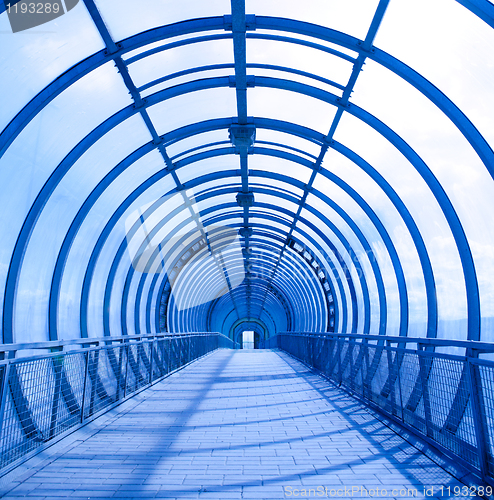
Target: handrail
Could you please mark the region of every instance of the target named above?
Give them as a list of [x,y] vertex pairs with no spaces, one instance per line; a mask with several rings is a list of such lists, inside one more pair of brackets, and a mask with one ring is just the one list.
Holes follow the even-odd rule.
[[[46,443],[75,430],[84,423],[189,363],[219,348],[238,348],[239,344],[219,333],[204,332],[177,333],[166,333],[134,336],[4,345],[0,347],[9,357],[0,362],[0,476],[4,474],[36,452]],[[18,350],[47,349],[52,352],[38,352],[35,356],[14,357]],[[64,349],[73,345],[82,347],[78,349]]]
[[[494,344],[485,342],[355,334],[349,334],[286,332],[272,337],[266,341],[266,347],[278,347],[317,370],[330,380],[362,401],[368,406],[415,434],[468,469],[487,483],[494,486],[494,399],[492,395],[494,384],[494,359],[479,359],[480,353],[494,353]],[[464,348],[466,352],[462,355],[430,349],[445,346]],[[416,344],[416,349],[407,348],[407,344]]]
[[[148,334],[120,336],[119,337],[109,336],[92,338],[72,339],[52,341],[24,343],[6,344],[0,344],[0,355],[3,353],[13,353],[24,350],[36,350],[40,349],[51,350],[65,350],[65,347],[74,345],[91,346],[110,345],[116,342],[121,343],[132,341],[150,340],[170,337],[200,335],[209,335],[214,334],[229,338],[218,332],[162,332],[154,334]],[[239,348],[239,343],[232,341],[236,345],[235,348]]]
[[277,335],[308,336],[316,337],[339,338],[346,338],[367,341],[374,341],[385,342],[393,344],[405,344],[412,343],[420,345],[434,346],[436,347],[443,346],[447,346],[471,349],[480,352],[494,352],[494,343],[469,340],[456,340],[432,338],[420,337],[407,337],[380,335],[375,335],[348,333],[307,332],[282,332]]

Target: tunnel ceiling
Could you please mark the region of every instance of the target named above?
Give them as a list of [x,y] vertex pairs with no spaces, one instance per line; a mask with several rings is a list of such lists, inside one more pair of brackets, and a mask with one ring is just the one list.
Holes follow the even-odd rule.
[[231,337],[248,328],[266,337],[280,331],[345,332],[493,340],[494,296],[493,162],[494,122],[494,5],[486,0],[312,0],[308,2],[260,0],[164,1],[150,0],[49,1],[61,9],[54,20],[27,29],[19,28],[26,2],[0,7],[1,78],[0,193],[2,216],[0,246],[0,286],[3,342],[17,342],[183,331],[219,331]]

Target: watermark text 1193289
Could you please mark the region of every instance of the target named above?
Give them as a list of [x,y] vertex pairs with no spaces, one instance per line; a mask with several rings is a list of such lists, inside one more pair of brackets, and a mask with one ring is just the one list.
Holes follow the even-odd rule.
[[5,7],[11,26],[13,33],[24,31],[34,27],[39,26],[55,19],[63,15],[75,7],[79,2],[79,0],[45,0],[36,2],[25,0],[11,0],[5,2]]

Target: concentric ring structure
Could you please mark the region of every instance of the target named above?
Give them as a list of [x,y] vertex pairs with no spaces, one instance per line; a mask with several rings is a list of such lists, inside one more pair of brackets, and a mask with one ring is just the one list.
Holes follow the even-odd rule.
[[236,340],[244,330],[254,331],[258,340],[283,332],[335,332],[493,341],[494,311],[494,98],[494,5],[488,0],[247,0],[173,1],[83,0],[59,3],[67,12],[46,24],[14,33],[9,22],[9,4],[1,6],[0,197],[1,201],[0,282],[2,339],[4,343],[171,332],[216,331]]

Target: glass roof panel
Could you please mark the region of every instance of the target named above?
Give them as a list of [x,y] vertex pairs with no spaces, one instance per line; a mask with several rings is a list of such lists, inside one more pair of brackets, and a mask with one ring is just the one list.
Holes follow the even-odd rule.
[[[410,233],[394,205],[379,186],[366,173],[350,160],[331,149],[325,157],[325,165],[354,188],[372,208],[384,225],[396,249],[403,267],[407,288],[409,307],[410,336],[425,336],[426,330],[426,318],[427,314],[425,284],[419,257]],[[316,187],[322,176],[318,175]]]
[[[139,60],[129,65],[129,72],[138,88],[148,83],[166,76],[192,68],[218,64],[233,63],[233,59],[232,40],[214,40],[205,42],[192,44],[162,51]],[[175,85],[178,83],[175,79],[168,82],[168,86]],[[201,73],[196,78],[202,78],[205,76]],[[194,74],[187,79],[193,79]],[[233,70],[229,70],[232,74]]]
[[311,173],[311,169],[280,158],[270,157],[263,155],[254,155],[249,158],[249,167],[250,171],[259,170],[292,177],[304,183],[309,181]]
[[[106,0],[96,0],[95,2],[114,39],[121,40],[133,34],[156,27],[177,22],[182,20],[213,16],[220,16],[231,13],[230,1],[226,0],[219,0],[176,2],[175,0],[164,0],[157,5],[154,0],[140,0],[138,6],[133,0],[120,0],[116,3]],[[122,13],[133,13],[130,15],[122,15]]]
[[286,133],[274,130],[270,130],[258,127],[256,131],[256,141],[265,141],[278,143],[296,148],[306,152],[308,154],[318,156],[321,150],[321,146],[305,139]]
[[148,112],[157,130],[160,135],[178,128],[192,123],[210,119],[236,116],[236,106],[235,89],[230,89],[220,88],[218,89],[209,89],[178,96],[162,102],[148,108]]
[[[279,41],[259,39],[251,39],[247,38],[247,59],[249,63],[275,65],[294,69],[314,74],[333,81],[341,85],[345,85],[349,78],[352,70],[352,63],[337,56],[310,47]],[[273,75],[278,78],[295,79],[295,75],[281,73]],[[247,68],[248,74],[260,74],[258,68]],[[318,86],[318,83],[312,79],[307,82],[314,86]],[[327,89],[334,93],[342,93],[333,87]]]
[[[382,238],[374,224],[370,219],[351,197],[327,178],[318,174],[314,184],[318,189],[341,207],[359,227],[371,248],[373,256],[366,251],[361,255],[359,255],[359,259],[364,266],[367,275],[373,276],[373,272],[369,264],[369,259],[375,259],[382,274],[386,292],[388,315],[388,321],[387,330],[390,335],[398,335],[399,319],[399,300],[397,278],[388,252]],[[322,211],[335,223],[339,219],[330,214],[334,211],[328,208]],[[378,334],[379,315],[373,314],[375,334]],[[371,297],[377,298],[377,287],[373,290],[371,286]],[[311,193],[307,201],[313,200],[316,196]],[[378,308],[378,302],[376,301],[374,309]],[[370,283],[375,283],[373,278]]]
[[[18,286],[19,293],[16,302],[17,317],[16,331],[30,331],[39,338],[46,334],[47,314],[47,302],[56,258],[64,237],[80,207],[100,179],[119,161],[141,144],[143,139],[148,133],[139,117],[133,117],[105,136],[79,160],[61,181],[59,187],[48,201],[36,224],[31,236],[30,243],[26,251]],[[32,315],[20,314],[26,310],[32,310]],[[94,236],[92,241],[87,241],[86,244],[95,243]],[[107,207],[107,216],[111,215]]]
[[265,15],[296,19],[333,28],[363,39],[366,34],[377,6],[377,0],[340,0],[329,2],[325,0],[312,0],[303,4],[295,0],[285,0],[281,2],[273,0],[246,0],[246,14],[254,13],[258,15]]
[[[440,319],[444,320],[466,318],[466,300],[464,279],[458,253],[451,232],[444,215],[424,181],[406,159],[389,143],[380,135],[358,120],[346,114],[343,118],[335,138],[355,151],[381,173],[392,186],[407,206],[421,232],[428,250],[437,282],[437,294]],[[351,184],[351,179],[347,179],[343,170],[337,173]]]
[[[362,74],[355,96],[356,102],[375,114],[403,136],[406,141],[416,150],[436,176],[451,200],[459,216],[472,248],[471,248],[479,276],[491,273],[491,249],[494,249],[494,234],[492,230],[492,219],[490,215],[494,212],[494,185],[487,169],[463,135],[441,111],[412,87],[376,64],[370,63]],[[481,281],[480,285],[482,316],[494,316],[494,283]],[[416,125],[420,119],[421,126]]]
[[[355,253],[365,277],[370,296],[371,312],[371,327],[370,332],[377,334],[379,329],[379,306],[378,294],[375,275],[370,263],[371,257],[355,234],[339,214],[327,205],[313,194],[309,193],[307,200],[307,205],[318,210],[320,213],[325,215],[342,233]],[[396,281],[391,270],[390,280],[387,284],[393,292],[396,285]],[[301,216],[314,219],[314,214],[308,216],[309,212],[305,207]]]
[[[358,273],[349,253],[343,244],[335,234],[328,228],[324,228],[323,231],[327,238],[331,241],[345,261],[351,275],[355,287],[357,291],[357,305],[359,313],[359,319],[356,333],[363,333],[363,313],[364,309],[363,302],[363,293]],[[319,219],[305,208],[302,211],[301,216],[318,227],[322,227]],[[306,226],[300,221],[297,226],[305,230]],[[349,318],[351,318],[350,305],[352,301],[348,300],[347,305],[349,308]],[[348,332],[351,328],[351,320],[348,325]],[[345,273],[340,275],[344,277]]]
[[[177,174],[182,184],[188,182],[196,178],[210,173],[214,173],[222,171],[239,169],[239,158],[232,155],[208,158],[177,169]],[[194,193],[203,189],[202,184],[194,189]]]
[[192,136],[169,145],[166,148],[169,155],[172,158],[192,149],[200,147],[204,145],[224,141],[228,141],[227,147],[230,145],[228,138],[228,131],[225,129],[221,130],[215,130]]
[[103,42],[82,1],[81,2],[74,9],[60,17],[37,28],[33,28],[21,33],[13,34],[6,11],[0,17],[0,38],[1,42],[0,59],[0,91],[1,98],[0,130],[37,94],[47,85],[72,66],[90,55],[103,49]]
[[59,329],[61,336],[65,337],[66,333],[77,332],[79,328],[79,319],[80,293],[84,276],[84,271],[87,266],[92,250],[92,245],[87,245],[88,241],[95,241],[96,236],[99,235],[107,221],[109,213],[117,209],[118,205],[129,196],[138,184],[163,168],[163,160],[157,151],[153,151],[133,164],[115,180],[110,190],[106,190],[95,204],[83,223],[72,245],[65,268],[62,280],[59,319]]
[[399,2],[391,2],[376,40],[376,45],[400,59],[427,78],[459,106],[491,144],[494,144],[494,102],[492,98],[492,90],[494,79],[494,65],[492,61],[492,48],[494,44],[494,30],[487,24],[456,1],[442,0],[404,0]]

